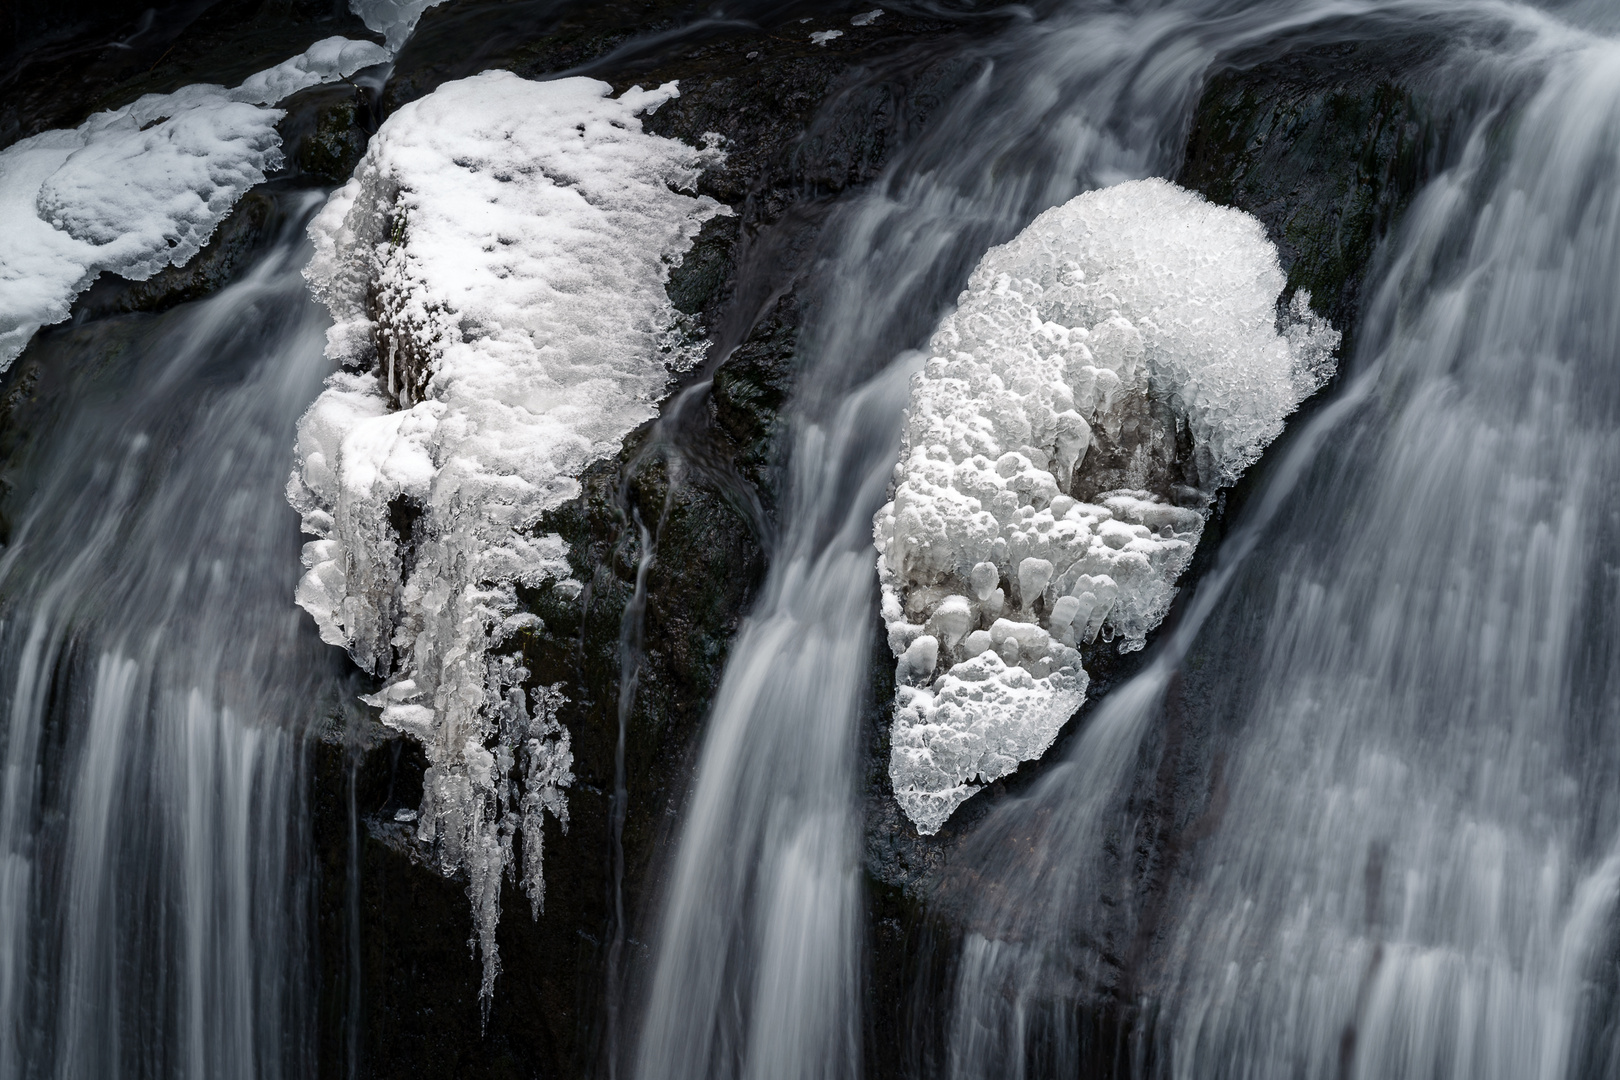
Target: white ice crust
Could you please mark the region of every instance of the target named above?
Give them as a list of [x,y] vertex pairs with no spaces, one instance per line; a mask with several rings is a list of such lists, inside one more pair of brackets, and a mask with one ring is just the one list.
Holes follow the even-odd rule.
[[[652,417],[673,373],[700,358],[701,349],[663,287],[705,220],[730,210],[691,191],[700,172],[724,155],[643,132],[639,117],[679,94],[674,83],[611,97],[608,84],[582,77],[539,83],[496,70],[450,84],[394,113],[379,130],[350,183],[335,193],[310,228],[316,253],[305,275],[334,318],[327,354],[343,365],[301,421],[289,497],[312,535],[296,599],[318,622],[322,635],[387,682],[376,699],[384,722],[420,740],[429,760],[418,836],[435,845],[443,870],[467,874],[485,964],[486,996],[497,969],[495,937],[501,877],[512,868],[514,832],[524,836],[521,880],[538,913],[542,896],[540,807],[567,823],[563,789],[571,779],[568,732],[554,720],[555,690],[528,713],[520,684],[529,676],[502,644],[539,619],[518,612],[516,588],[552,581],[577,594],[561,537],[534,529],[541,514],[578,495],[583,469],[618,452],[625,435]],[[399,533],[402,507],[414,521],[409,537]],[[524,791],[508,796],[514,770]]]
[[0,151],[0,372],[6,369],[40,327],[67,319],[73,300],[104,270],[141,281],[170,265],[183,265],[200,250],[239,198],[282,161],[275,125],[284,114],[271,106],[300,89],[349,76],[390,56],[380,45],[334,37],[318,42],[299,56],[252,76],[234,90],[215,85],[191,85],[171,94],[147,95],[122,108],[96,114],[76,129],[43,132]]
[[[1309,311],[1309,294],[1297,293],[1279,330],[1277,303],[1286,281],[1259,221],[1160,180],[1142,180],[1088,193],[1042,214],[1012,242],[987,252],[931,341],[932,356],[914,378],[893,499],[875,517],[883,616],[898,664],[889,771],[898,802],[923,835],[933,834],[972,792],[1043,753],[1084,700],[1089,680],[1079,650],[1102,641],[1131,652],[1163,618],[1201,534],[1210,496],[1235,480],[1282,430],[1284,418],[1330,377],[1339,335]],[[1170,451],[1191,442],[1191,461]]]
[[423,13],[428,9],[436,6],[446,0],[350,0],[350,9],[364,22],[368,29],[383,36],[390,51],[396,54],[412,33]]

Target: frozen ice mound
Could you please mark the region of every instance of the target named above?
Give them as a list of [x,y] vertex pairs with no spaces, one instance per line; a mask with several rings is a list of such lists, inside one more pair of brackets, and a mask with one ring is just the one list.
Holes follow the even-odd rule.
[[705,221],[730,209],[691,192],[701,171],[724,161],[720,152],[645,133],[638,117],[679,94],[674,83],[611,97],[608,84],[584,77],[536,83],[496,70],[448,85],[396,112],[382,125],[350,182],[334,194],[309,229],[316,249],[305,276],[334,317],[327,352],[342,365],[301,421],[289,497],[311,535],[297,598],[330,641],[387,682],[375,699],[385,723],[420,740],[429,760],[418,836],[435,846],[443,870],[467,875],[484,960],[486,1000],[498,967],[495,939],[501,878],[513,870],[513,835],[524,837],[520,879],[538,914],[542,899],[540,808],[566,823],[571,760],[568,732],[556,721],[557,687],[525,701],[527,673],[505,643],[539,620],[518,610],[516,587],[570,582],[564,540],[535,528],[541,515],[579,494],[583,469],[620,451],[624,436],[652,417],[673,376],[702,357],[702,335],[671,306],[664,285]]
[[240,197],[281,164],[280,139],[274,127],[285,113],[272,106],[298,90],[343,78],[391,56],[379,45],[336,37],[317,42],[302,54],[247,79],[241,86],[191,85],[170,94],[149,94],[122,108],[96,114],[75,129],[47,131],[0,150],[0,372],[10,365],[39,328],[66,319],[77,296],[104,270],[143,281],[169,265],[184,265],[200,250]]
[[874,518],[883,616],[898,669],[889,772],[897,800],[923,835],[933,834],[973,792],[1043,754],[1086,697],[1082,649],[1136,650],[1169,610],[1177,579],[1191,561],[1214,493],[1236,480],[1282,430],[1284,418],[1331,377],[1339,334],[1310,311],[1308,293],[1298,292],[1280,320],[1277,303],[1286,283],[1274,248],[1253,216],[1213,204],[1164,180],[1149,179],[1087,193],[1042,214],[1012,242],[988,251],[930,342],[931,357],[914,377],[892,500]]

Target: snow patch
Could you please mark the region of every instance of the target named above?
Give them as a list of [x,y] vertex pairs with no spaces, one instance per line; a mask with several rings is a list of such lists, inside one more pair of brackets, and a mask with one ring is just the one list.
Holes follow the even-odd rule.
[[832,41],[842,36],[844,32],[839,30],[824,31],[812,32],[809,37],[812,44],[823,47]]
[[852,26],[861,27],[871,25],[877,21],[884,13],[884,9],[880,8],[876,8],[867,12],[855,15],[851,18],[850,22]]
[[[556,687],[529,709],[521,688],[528,676],[506,644],[540,620],[520,612],[516,589],[553,582],[563,598],[578,596],[561,537],[534,529],[541,514],[578,495],[583,469],[618,452],[625,435],[652,417],[673,373],[691,367],[705,348],[695,327],[672,307],[663,285],[706,220],[730,210],[691,192],[701,171],[724,161],[711,135],[704,150],[643,132],[639,117],[679,94],[674,83],[611,98],[608,84],[584,77],[535,83],[497,70],[443,86],[388,118],[353,176],[310,226],[316,252],[305,276],[334,317],[327,354],[343,366],[301,421],[289,497],[311,535],[296,600],[315,618],[326,641],[344,646],[361,666],[387,680],[376,699],[384,722],[419,739],[430,758],[418,836],[436,846],[443,870],[467,874],[484,961],[486,1001],[498,968],[495,936],[501,878],[513,869],[512,836],[523,835],[521,880],[538,913],[542,896],[540,809],[566,822],[565,788],[571,779],[568,733],[555,721]],[[506,793],[521,780],[522,798]]]
[[249,77],[234,93],[238,100],[264,105],[274,104],[304,89],[345,78],[365,68],[388,62],[393,55],[389,50],[372,42],[332,37],[316,43],[303,53],[276,66]]
[[1042,214],[1011,243],[989,250],[931,340],[932,357],[914,377],[894,495],[875,517],[883,616],[898,667],[890,771],[896,798],[923,835],[933,834],[972,792],[1042,754],[1086,697],[1082,649],[1136,650],[1169,610],[1177,579],[1192,559],[1214,493],[1236,480],[1282,430],[1284,418],[1331,377],[1339,334],[1309,311],[1309,294],[1296,294],[1279,330],[1277,303],[1286,279],[1258,220],[1160,180],[1142,180],[1088,193]]
[[297,90],[342,78],[389,57],[379,45],[336,37],[318,42],[303,54],[251,77],[234,90],[214,85],[191,85],[171,94],[147,95],[122,108],[96,114],[76,129],[47,131],[0,150],[0,372],[9,366],[39,328],[67,319],[74,299],[104,270],[143,281],[169,265],[182,266],[196,254],[242,195],[282,163],[276,124],[285,114],[272,106]]

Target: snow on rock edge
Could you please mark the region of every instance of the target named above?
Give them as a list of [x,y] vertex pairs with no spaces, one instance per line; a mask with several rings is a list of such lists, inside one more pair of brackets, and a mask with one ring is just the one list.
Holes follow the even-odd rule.
[[1090,192],[1043,213],[1011,243],[989,250],[931,340],[932,357],[914,378],[893,499],[875,517],[883,616],[898,670],[889,773],[898,802],[923,835],[933,834],[973,792],[1042,754],[1085,699],[1088,681],[1081,650],[1109,646],[1132,652],[1168,612],[1176,580],[1192,559],[1213,494],[1234,481],[1282,430],[1284,418],[1331,377],[1339,335],[1296,294],[1279,331],[1277,303],[1286,279],[1258,220],[1154,178]]
[[327,352],[342,365],[301,421],[289,497],[311,535],[297,597],[330,642],[387,682],[375,699],[385,723],[420,740],[429,758],[418,837],[435,845],[443,871],[467,874],[484,964],[486,1001],[498,969],[495,933],[502,875],[513,871],[513,835],[523,834],[522,883],[538,915],[542,898],[540,809],[566,823],[571,764],[568,733],[554,718],[560,688],[542,689],[531,709],[522,686],[531,676],[502,644],[539,620],[518,610],[516,588],[553,580],[572,587],[563,539],[534,529],[541,514],[578,495],[583,469],[618,452],[626,435],[651,417],[673,374],[697,361],[704,346],[668,300],[664,284],[705,221],[730,209],[690,193],[701,170],[723,162],[723,154],[643,132],[639,117],[679,94],[674,83],[611,98],[608,84],[583,77],[538,83],[496,70],[441,87],[389,117],[353,176],[310,226],[316,251],[305,277],[334,316]]
[[211,84],[190,85],[170,94],[149,94],[122,108],[95,114],[77,128],[47,131],[0,150],[0,371],[5,371],[40,327],[65,320],[76,297],[104,270],[143,281],[169,265],[183,266],[200,250],[240,197],[281,164],[280,139],[274,127],[285,113],[271,106],[303,88],[344,78],[391,57],[377,44],[334,37],[318,42],[298,56],[252,76],[234,90]]

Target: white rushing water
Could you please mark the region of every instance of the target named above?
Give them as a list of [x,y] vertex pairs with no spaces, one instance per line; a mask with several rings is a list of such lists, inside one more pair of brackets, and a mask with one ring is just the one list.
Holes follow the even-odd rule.
[[1477,120],[1461,160],[1435,183],[1408,223],[1389,297],[1375,313],[1377,398],[1338,431],[1286,528],[1265,542],[1273,588],[1245,593],[1230,617],[1263,611],[1263,634],[1245,650],[1248,684],[1211,708],[1235,726],[1219,823],[1191,865],[1170,974],[1165,1053],[1175,1076],[1558,1077],[1612,1074],[1612,1049],[1592,1044],[1615,1008],[1610,968],[1620,876],[1620,807],[1613,792],[1618,738],[1614,562],[1620,550],[1610,502],[1620,475],[1620,309],[1620,41],[1545,29],[1508,63],[1471,72],[1496,107]]
[[862,904],[856,766],[875,619],[876,574],[870,524],[892,477],[913,355],[987,247],[1008,240],[1038,213],[1088,188],[1166,172],[1177,160],[1185,117],[1218,50],[1253,43],[1309,19],[1283,4],[1252,12],[1228,3],[1130,9],[1083,5],[1046,20],[1021,23],[977,51],[975,76],[877,183],[829,224],[799,353],[803,389],[790,411],[793,434],[780,543],[756,609],[738,633],[703,743],[659,920],[633,1071],[640,1078],[835,1078],[860,1073]]
[[298,524],[281,497],[294,421],[321,385],[324,316],[307,297],[299,270],[309,253],[301,228],[314,208],[306,198],[288,207],[280,241],[238,282],[212,298],[162,316],[117,319],[53,333],[40,363],[59,365],[37,392],[51,401],[48,430],[23,433],[30,445],[9,477],[11,530],[0,565],[0,669],[6,688],[0,785],[0,1077],[157,1077],[260,1080],[313,1075],[312,904],[304,849],[303,733],[336,665],[290,599],[297,572]]
[[[1129,1058],[1133,1073],[1178,1077],[1570,1077],[1614,1075],[1615,918],[1620,868],[1613,566],[1620,542],[1608,504],[1619,477],[1620,355],[1620,50],[1611,9],[1456,4],[1442,23],[1459,45],[1428,74],[1422,90],[1453,131],[1451,160],[1419,196],[1391,247],[1346,388],[1292,446],[1155,662],[1092,714],[1063,764],[988,819],[962,861],[992,884],[964,903],[970,924],[958,961],[945,1071],[959,1077],[1037,1076],[1072,1068],[1086,1053],[1075,1007],[1101,1008],[1105,986],[1142,1011]],[[1180,808],[1188,823],[1158,880],[1160,911],[1130,909],[1134,877],[1110,853],[1144,851],[1143,821],[1126,801],[1145,739],[1172,721],[1212,742],[1203,804]],[[1395,14],[1434,15],[1437,9],[1395,4]]]

